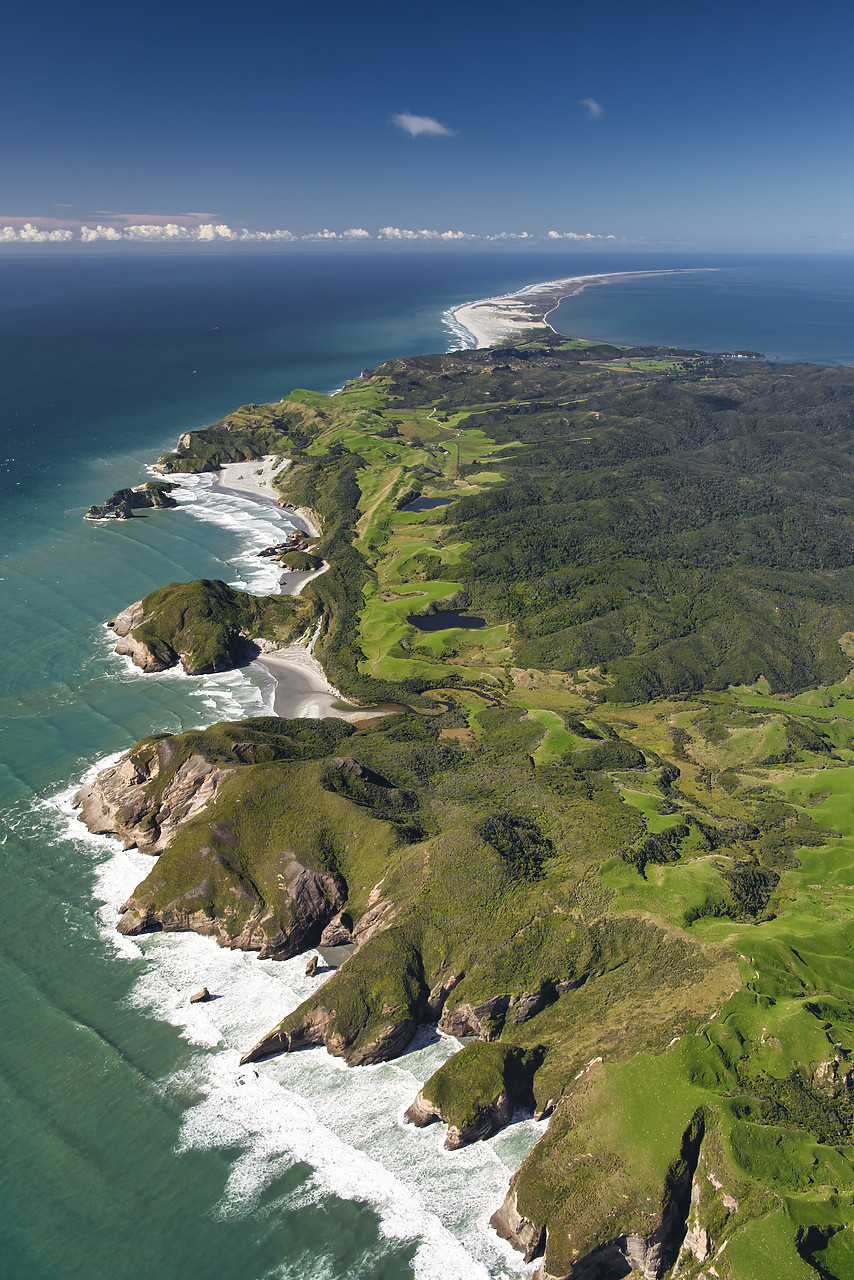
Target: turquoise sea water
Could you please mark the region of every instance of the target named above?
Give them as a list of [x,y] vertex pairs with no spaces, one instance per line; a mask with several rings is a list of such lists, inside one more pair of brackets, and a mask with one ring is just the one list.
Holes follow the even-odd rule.
[[[264,711],[271,691],[262,676],[144,677],[113,655],[102,621],[165,581],[215,576],[260,592],[271,587],[270,571],[252,555],[284,529],[284,516],[245,499],[212,492],[205,477],[188,481],[178,509],[100,526],[81,521],[86,506],[146,477],[145,466],[183,431],[216,419],[241,402],[274,399],[298,384],[328,391],[384,357],[448,347],[441,313],[452,305],[559,276],[659,265],[648,258],[458,252],[452,255],[37,255],[0,258],[0,359],[2,363],[0,502],[0,788],[3,888],[0,898],[0,1094],[6,1131],[0,1222],[0,1270],[12,1277],[117,1280],[144,1272],[153,1277],[291,1277],[452,1280],[531,1272],[487,1228],[510,1174],[539,1130],[530,1120],[464,1152],[445,1153],[438,1126],[419,1132],[401,1124],[402,1111],[452,1046],[426,1035],[397,1063],[351,1071],[319,1050],[240,1070],[239,1054],[312,988],[301,961],[264,964],[194,936],[154,935],[138,944],[115,935],[116,910],[150,863],[85,835],[70,813],[69,796],[86,771],[149,732],[174,730]],[[792,358],[854,359],[854,268],[847,260],[777,261],[727,260],[716,273],[588,290],[569,301],[571,332],[621,340],[755,348]],[[205,984],[222,998],[189,1008],[187,995]],[[683,256],[660,265],[709,265]]]

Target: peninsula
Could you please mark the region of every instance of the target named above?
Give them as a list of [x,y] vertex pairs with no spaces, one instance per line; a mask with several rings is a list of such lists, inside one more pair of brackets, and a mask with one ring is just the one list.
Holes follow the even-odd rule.
[[[471,337],[473,346],[480,348],[510,339],[518,338],[521,334],[551,328],[547,320],[548,314],[558,306],[561,301],[578,293],[589,287],[647,277],[665,275],[692,274],[692,269],[661,269],[663,270],[597,274],[573,277],[531,285],[511,294],[475,301],[453,309],[449,314],[455,325]],[[714,268],[698,268],[694,270],[711,270]]]
[[492,1135],[523,1105],[550,1122],[494,1209],[493,1226],[552,1280],[623,1276],[797,1280],[854,1275],[854,822],[850,802],[854,769],[854,369],[727,360],[673,349],[620,348],[554,335],[541,318],[571,281],[526,290],[498,310],[522,333],[484,349],[387,361],[331,396],[300,389],[276,404],[244,406],[207,429],[189,433],[159,463],[167,476],[287,458],[263,476],[271,491],[315,520],[309,553],[328,567],[294,594],[260,599],[215,583],[170,584],[125,610],[125,642],[198,671],[249,660],[262,641],[312,652],[334,693],[299,712],[144,739],[78,794],[83,821],[153,855],[151,870],[123,907],[120,931],[194,930],[273,959],[344,945],[350,957],[244,1055],[247,1063],[314,1044],[359,1065],[402,1054],[420,1025],[432,1022],[462,1045],[410,1102],[409,1122],[446,1124],[449,1149]]

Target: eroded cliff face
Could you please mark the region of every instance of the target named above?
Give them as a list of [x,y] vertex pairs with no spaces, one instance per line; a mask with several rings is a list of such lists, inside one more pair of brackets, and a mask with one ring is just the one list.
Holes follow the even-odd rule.
[[120,638],[114,651],[121,656],[128,656],[140,669],[149,674],[169,669],[177,664],[178,656],[175,650],[156,652],[133,637],[132,632],[144,622],[147,616],[142,601],[136,601],[107,622],[107,626]]
[[[291,855],[283,852],[279,861],[280,899],[274,906],[258,900],[257,889],[239,874],[224,885],[215,886],[213,875],[206,876],[195,888],[192,896],[181,895],[163,906],[155,906],[147,897],[132,895],[122,906],[118,931],[130,937],[159,928],[171,932],[193,931],[216,939],[220,945],[239,950],[257,951],[262,959],[288,959],[315,945],[326,921],[343,903],[344,895],[340,885],[333,876],[314,872],[303,866]],[[209,845],[200,851],[201,861],[208,861],[221,873],[223,860]],[[212,914],[208,905],[193,909],[188,904],[194,897],[208,904],[215,896],[218,900],[217,914]]]
[[233,770],[216,766],[200,755],[194,753],[176,769],[160,793],[150,787],[175,761],[175,746],[169,739],[157,743],[149,752],[129,752],[116,764],[100,772],[93,781],[79,790],[74,797],[74,805],[80,808],[80,818],[91,832],[123,840],[126,848],[135,846],[143,853],[158,854],[164,850],[182,824],[202,812],[213,798],[221,782]]
[[[312,744],[296,743],[286,734],[287,722],[270,733],[266,719],[246,722],[246,732],[223,740],[216,730],[143,742],[84,786],[74,797],[81,819],[91,831],[115,838],[159,858],[151,872],[122,907],[119,931],[131,937],[150,930],[193,931],[216,938],[220,945],[259,952],[263,958],[289,958],[318,943],[324,929],[339,915],[346,901],[346,883],[334,867],[310,866],[270,829],[269,839],[251,830],[252,850],[240,822],[240,796],[223,797],[223,785],[244,782],[265,768],[255,763],[273,753],[312,754]],[[365,932],[383,919],[385,905],[376,897]],[[259,840],[264,854],[262,865],[256,857]],[[341,730],[327,730],[334,738]]]
[[487,1139],[511,1122],[516,1105],[510,1093],[502,1089],[496,1096],[480,1107],[472,1118],[457,1124],[450,1122],[440,1106],[431,1101],[424,1090],[420,1091],[405,1113],[405,1119],[417,1127],[424,1127],[436,1121],[443,1121],[449,1125],[444,1145],[447,1150],[454,1150],[477,1141]]
[[[735,1181],[721,1145],[718,1112],[702,1106],[693,1114],[657,1192],[651,1183],[646,1189],[654,1194],[640,1195],[630,1167],[637,1153],[607,1151],[606,1167],[601,1165],[596,1148],[566,1160],[560,1173],[574,1177],[573,1194],[544,1195],[542,1187],[532,1200],[530,1178],[538,1179],[549,1166],[548,1136],[532,1152],[512,1180],[505,1202],[490,1220],[494,1228],[529,1260],[544,1253],[534,1280],[619,1280],[632,1274],[647,1280],[662,1280],[663,1275],[698,1276],[701,1263],[712,1265],[739,1224],[739,1198],[747,1194],[753,1199],[752,1213],[770,1211],[776,1200]],[[593,1093],[605,1074],[600,1066],[594,1073]]]

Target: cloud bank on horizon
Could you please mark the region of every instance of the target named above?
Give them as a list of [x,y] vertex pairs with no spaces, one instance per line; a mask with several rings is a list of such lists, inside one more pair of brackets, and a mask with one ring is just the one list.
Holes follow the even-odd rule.
[[[37,219],[15,219],[0,227],[0,244],[74,243],[91,244],[98,242],[127,243],[200,243],[204,244],[332,242],[345,243],[368,242],[403,242],[420,241],[446,243],[465,241],[499,242],[504,241],[537,241],[614,242],[624,240],[611,234],[551,230],[544,234],[521,231],[507,231],[481,234],[459,230],[413,229],[385,225],[375,233],[359,227],[338,231],[328,229],[298,234],[285,229],[253,230],[221,223],[203,223],[191,225],[165,220],[135,223],[62,226],[50,225],[54,220],[45,220],[42,226]],[[121,221],[127,215],[113,215]]]

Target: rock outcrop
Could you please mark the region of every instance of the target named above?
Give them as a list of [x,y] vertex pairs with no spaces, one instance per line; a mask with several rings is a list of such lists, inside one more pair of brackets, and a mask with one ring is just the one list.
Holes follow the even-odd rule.
[[[449,1123],[444,1145],[447,1150],[454,1150],[479,1140],[485,1140],[510,1123],[515,1109],[515,1104],[508,1091],[503,1090],[488,1103],[480,1108],[472,1120],[456,1125]],[[446,1119],[441,1108],[431,1101],[422,1089],[404,1114],[407,1121],[420,1128]]]
[[413,1018],[391,1021],[375,1029],[367,1042],[355,1045],[344,1035],[333,1028],[335,1009],[317,1005],[307,1011],[296,1025],[287,1030],[279,1028],[268,1034],[240,1059],[241,1065],[307,1047],[324,1045],[330,1054],[344,1059],[349,1066],[372,1065],[398,1057],[410,1043],[418,1026],[418,1018]]
[[[458,1037],[476,1036],[487,1041],[495,1040],[500,1034],[505,1024],[520,1025],[536,1015],[549,1004],[549,993],[545,990],[534,992],[525,992],[518,996],[503,994],[494,996],[479,1004],[463,1003],[443,1012],[439,1024],[439,1030]],[[457,984],[456,980],[448,990],[446,997]],[[561,990],[561,984],[555,984],[554,991]]]
[[[258,952],[261,959],[290,959],[315,944],[329,915],[340,908],[344,899],[340,885],[333,876],[312,871],[301,865],[292,855],[282,854],[279,877],[280,895],[275,907],[258,901],[254,887],[238,875],[224,881],[221,873],[216,888],[218,906],[215,915],[207,904],[194,910],[187,902],[214,897],[213,877],[205,877],[190,894],[184,894],[161,906],[142,895],[132,895],[120,908],[119,932],[129,937],[154,930],[173,932],[191,931],[215,938],[219,945],[232,949]],[[222,856],[207,847],[200,850],[199,861],[208,860],[221,871]]]
[[406,1112],[404,1117],[419,1128],[440,1120],[448,1124],[445,1148],[451,1150],[490,1137],[511,1122],[516,1106],[530,1106],[533,1101],[533,1077],[542,1060],[542,1050],[525,1051],[502,1043],[489,1044],[477,1041],[466,1046],[430,1077]]
[[[644,1280],[660,1280],[665,1273],[678,1273],[677,1259],[704,1262],[712,1250],[712,1239],[700,1218],[701,1183],[709,1182],[716,1193],[720,1191],[720,1183],[710,1168],[700,1169],[701,1152],[706,1131],[706,1114],[699,1108],[684,1133],[679,1154],[670,1166],[665,1181],[657,1224],[645,1234],[630,1230],[599,1243],[565,1267],[560,1266],[550,1231],[545,1224],[529,1220],[518,1206],[518,1174],[514,1179],[504,1203],[490,1220],[494,1228],[529,1260],[544,1250],[544,1261],[535,1273],[534,1280],[608,1280],[635,1275]],[[726,1220],[729,1209],[716,1206],[715,1217],[719,1223]],[[729,1205],[736,1205],[730,1197],[725,1197]]]
[[107,622],[107,626],[120,637],[115,652],[128,656],[145,672],[163,671],[179,664],[191,675],[230,670],[257,656],[259,649],[258,638],[263,637],[277,647],[291,642],[300,631],[301,620],[310,621],[314,616],[312,606],[288,596],[261,597],[237,590],[218,580],[201,580],[188,583],[170,583],[127,607]]
[[171,840],[180,824],[200,813],[214,796],[219,785],[232,770],[215,766],[200,755],[192,755],[178,767],[158,798],[153,798],[148,785],[174,761],[174,747],[168,739],[152,746],[148,752],[127,753],[114,765],[102,771],[74,795],[74,805],[80,808],[80,818],[91,832],[123,840],[126,847],[136,846],[142,853],[159,854]]
[[171,497],[171,491],[179,485],[160,481],[152,481],[137,487],[117,490],[102,506],[93,505],[89,508],[84,518],[91,520],[122,519],[131,519],[135,510],[158,508],[173,508],[178,506],[177,501]]
[[525,1261],[530,1262],[542,1253],[545,1239],[545,1230],[520,1214],[517,1208],[515,1191],[511,1190],[501,1207],[490,1217],[490,1224],[500,1237],[506,1240],[523,1255]]
[[119,636],[119,641],[115,648],[117,654],[130,657],[136,666],[149,673],[165,670],[175,665],[178,659],[176,654],[157,654],[145,644],[135,639],[131,633],[146,620],[147,615],[142,600],[132,604],[108,621],[107,626]]

